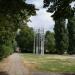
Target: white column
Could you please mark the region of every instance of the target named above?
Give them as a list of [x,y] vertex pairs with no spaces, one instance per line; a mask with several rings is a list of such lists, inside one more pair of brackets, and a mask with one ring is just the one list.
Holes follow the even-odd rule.
[[34,32],[34,49],[33,53],[35,54],[36,50],[35,48],[36,48],[35,40],[36,42],[35,38],[36,40],[35,30]]
[[41,36],[41,55],[44,55],[44,29],[42,29]]
[[36,54],[38,54],[38,39],[39,41],[38,36],[38,31],[37,29],[36,38]]

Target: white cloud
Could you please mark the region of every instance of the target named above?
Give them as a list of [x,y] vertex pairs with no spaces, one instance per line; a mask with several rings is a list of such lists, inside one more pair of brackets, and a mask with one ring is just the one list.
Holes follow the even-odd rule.
[[30,4],[34,4],[36,8],[39,8],[39,11],[37,11],[37,15],[35,16],[31,16],[30,20],[33,22],[28,22],[28,24],[30,27],[37,28],[44,28],[46,32],[48,30],[53,31],[54,26],[54,22],[52,18],[50,17],[51,15],[51,13],[47,13],[46,11],[47,10],[43,8],[43,0],[27,0],[26,2]]
[[31,26],[35,28],[41,28],[41,27],[45,29],[46,31],[49,30],[53,31],[54,26],[54,22],[52,18],[51,17],[50,18],[51,14],[46,12],[45,9],[42,9],[38,11],[36,16],[33,17],[33,16],[30,18],[32,22],[33,23],[30,22],[28,23],[30,27]]
[[75,7],[75,1],[70,4],[72,8]]
[[26,2],[30,4],[34,4],[36,8],[41,8],[43,5],[43,0],[26,0]]

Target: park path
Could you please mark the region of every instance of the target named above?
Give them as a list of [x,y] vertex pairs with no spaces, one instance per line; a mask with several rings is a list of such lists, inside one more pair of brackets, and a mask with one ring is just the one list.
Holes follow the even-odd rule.
[[0,75],[2,74],[3,75],[29,75],[29,73],[28,69],[24,67],[23,63],[22,63],[20,55],[16,53],[14,53],[14,54],[8,57],[8,62],[6,63],[4,68],[3,69],[3,73],[2,71]]

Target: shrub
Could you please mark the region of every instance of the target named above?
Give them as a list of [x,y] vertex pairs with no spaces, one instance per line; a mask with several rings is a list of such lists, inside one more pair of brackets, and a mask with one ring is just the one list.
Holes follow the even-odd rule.
[[2,45],[2,47],[0,47],[0,60],[5,57],[6,57],[11,54],[13,53],[13,49],[12,46]]

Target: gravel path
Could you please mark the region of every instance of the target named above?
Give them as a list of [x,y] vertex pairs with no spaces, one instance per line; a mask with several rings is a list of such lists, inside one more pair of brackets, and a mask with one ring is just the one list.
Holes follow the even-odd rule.
[[8,60],[8,64],[7,62],[6,65],[3,70],[4,71],[0,73],[0,75],[30,75],[27,73],[29,73],[27,68],[25,68],[23,64],[19,55],[19,54],[16,53],[14,54],[10,56],[9,56]]

